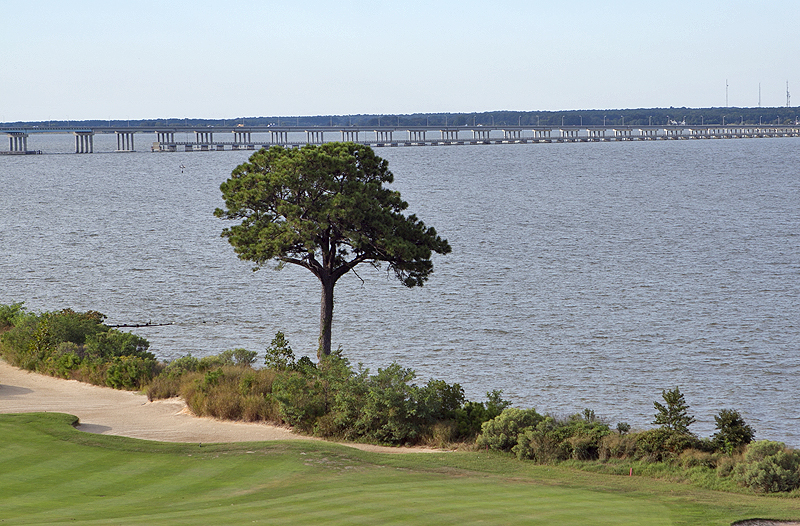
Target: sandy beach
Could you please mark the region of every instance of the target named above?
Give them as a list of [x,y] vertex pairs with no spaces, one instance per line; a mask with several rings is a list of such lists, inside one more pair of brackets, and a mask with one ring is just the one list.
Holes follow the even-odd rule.
[[[0,359],[0,413],[57,412],[75,415],[80,419],[78,429],[86,432],[122,436],[141,439],[173,442],[206,443],[284,440],[316,440],[310,437],[295,434],[288,428],[259,423],[231,422],[196,416],[191,413],[182,399],[175,399],[150,402],[144,394],[91,385],[73,380],[60,379],[29,372],[12,366]],[[397,453],[434,451],[426,448],[397,448],[348,443],[344,445],[368,451]]]

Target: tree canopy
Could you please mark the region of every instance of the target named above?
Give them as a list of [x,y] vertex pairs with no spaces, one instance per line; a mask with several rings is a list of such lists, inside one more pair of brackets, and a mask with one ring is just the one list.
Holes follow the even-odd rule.
[[677,386],[673,391],[662,390],[662,396],[666,405],[662,404],[658,402],[654,402],[654,406],[657,412],[653,423],[660,425],[664,428],[683,434],[690,434],[688,427],[695,422],[695,418],[688,413],[689,406],[686,402],[684,396]]
[[378,268],[383,261],[406,287],[422,286],[433,272],[432,253],[448,254],[451,250],[450,244],[415,216],[402,214],[408,206],[398,193],[383,186],[394,182],[387,161],[377,156],[370,147],[353,143],[326,143],[294,149],[277,146],[255,152],[249,160],[234,169],[230,178],[221,184],[226,209],[215,209],[215,216],[240,223],[223,229],[222,236],[228,239],[239,258],[254,262],[256,271],[269,261],[277,261],[279,269],[288,262],[308,269],[319,279],[322,287],[320,318],[319,356],[330,354],[334,286],[338,279],[361,263],[368,263]]

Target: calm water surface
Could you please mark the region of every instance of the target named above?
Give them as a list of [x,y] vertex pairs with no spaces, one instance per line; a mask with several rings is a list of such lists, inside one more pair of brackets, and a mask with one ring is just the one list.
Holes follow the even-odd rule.
[[[418,372],[421,382],[432,376],[463,384],[470,399],[482,400],[487,390],[499,389],[517,405],[562,415],[590,408],[613,423],[624,420],[636,427],[649,427],[661,390],[680,386],[697,420],[693,431],[708,437],[714,430],[713,415],[723,408],[737,408],[762,437],[800,447],[800,140],[772,139],[630,143],[470,146],[378,149],[395,174],[395,185],[415,213],[451,242],[453,254],[435,258],[435,273],[423,289],[404,289],[388,273],[363,266],[337,285],[333,340],[352,360],[374,370],[395,361]],[[160,358],[171,359],[190,353],[201,356],[240,346],[262,353],[277,330],[285,332],[297,354],[315,355],[319,296],[317,280],[303,269],[252,271],[218,235],[225,224],[211,214],[222,203],[218,185],[249,155],[245,152],[143,153],[0,157],[0,304],[23,300],[30,310],[101,310],[111,323],[173,323],[165,327],[137,329]],[[36,149],[69,151],[73,146],[63,138],[37,139]],[[137,147],[147,151],[148,139],[137,136]],[[95,150],[114,138],[98,136]]]

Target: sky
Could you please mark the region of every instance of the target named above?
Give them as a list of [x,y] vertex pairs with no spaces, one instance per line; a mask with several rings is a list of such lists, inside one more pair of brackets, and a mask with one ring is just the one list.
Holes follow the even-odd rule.
[[190,118],[372,114],[465,113],[501,110],[540,111],[666,107],[718,107],[759,105],[759,84],[762,107],[786,106],[786,82],[795,93],[791,105],[800,106],[800,0],[694,1],[535,0],[471,1],[252,0],[100,1],[0,0],[0,121]]

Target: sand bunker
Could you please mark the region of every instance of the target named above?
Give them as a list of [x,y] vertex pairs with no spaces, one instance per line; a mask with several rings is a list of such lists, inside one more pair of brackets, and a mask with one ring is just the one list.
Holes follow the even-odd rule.
[[[93,433],[106,434],[158,441],[200,443],[260,441],[281,440],[315,440],[309,437],[294,434],[290,429],[266,424],[233,422],[193,416],[182,399],[150,402],[144,394],[91,385],[73,380],[65,380],[28,372],[12,366],[0,359],[0,413],[57,412],[75,415],[81,420],[77,429]],[[435,451],[427,448],[396,448],[354,444],[344,444],[362,450],[393,453]]]

